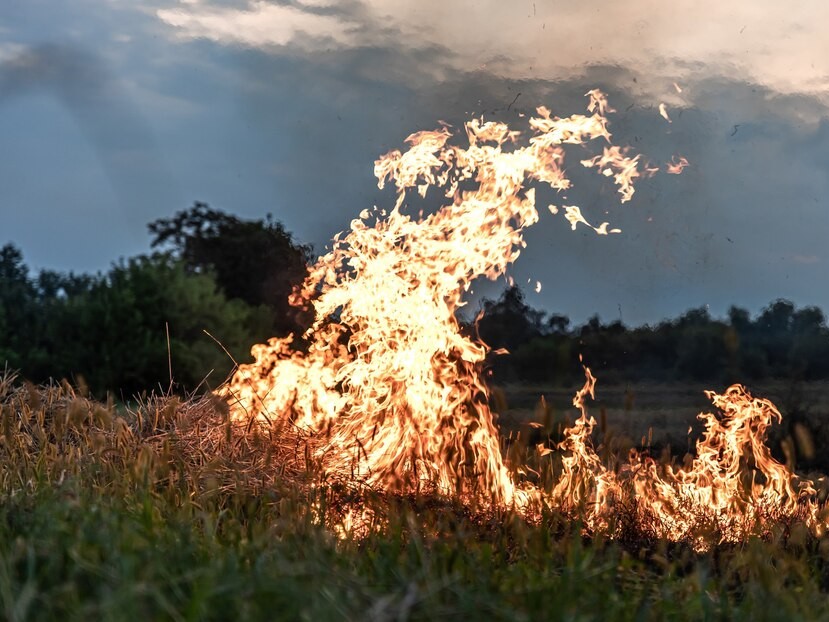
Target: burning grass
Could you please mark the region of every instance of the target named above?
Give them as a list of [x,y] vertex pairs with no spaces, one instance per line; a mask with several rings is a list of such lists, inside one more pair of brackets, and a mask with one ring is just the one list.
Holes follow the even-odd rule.
[[[588,115],[555,116],[543,106],[528,121],[529,137],[503,123],[472,119],[457,137],[449,127],[410,134],[405,151],[393,150],[374,162],[378,184],[394,183],[398,198],[392,210],[365,211],[315,264],[292,302],[314,312],[314,322],[302,337],[308,349],[295,349],[292,336],[252,347],[254,362],[240,367],[218,393],[229,403],[231,421],[289,440],[298,429],[306,436],[306,461],[313,464],[320,484],[333,481],[391,495],[421,495],[424,491],[456,500],[477,511],[514,512],[533,523],[550,508],[584,522],[585,534],[620,538],[630,531],[690,544],[697,550],[754,536],[769,537],[779,522],[799,521],[818,538],[826,532],[829,519],[813,483],[774,460],[766,444],[768,428],[781,418],[775,406],[735,384],[722,393],[706,392],[717,412],[699,415],[706,429],[687,465],[658,461],[639,451],[603,462],[592,439],[596,421],[587,413],[587,400],[594,397],[595,378],[585,366],[586,381],[572,402],[581,414],[555,447],[537,446],[539,456],[557,455],[540,464],[506,462],[482,370],[488,347],[460,329],[457,314],[474,279],[503,277],[525,245],[523,232],[538,221],[536,190],[565,193],[573,186],[566,167],[573,144],[582,147],[580,164],[613,181],[623,204],[633,197],[635,181],[660,171],[629,149],[612,144],[608,116],[613,111],[602,91],[588,91]],[[363,535],[377,523],[377,512],[358,507],[344,514],[343,530]],[[444,205],[430,215],[410,215],[406,202],[414,192],[423,197],[430,193],[441,195]],[[563,205],[564,215],[573,228],[586,225],[602,236],[621,232],[608,224],[590,225],[576,205]],[[584,150],[598,141],[602,146],[599,155],[584,159]]]
[[[306,435],[234,423],[225,405],[211,396],[195,400],[153,398],[126,412],[84,398],[67,386],[37,387],[16,382],[7,374],[0,382],[0,606],[6,619],[49,619],[62,616],[108,619],[164,618],[171,619],[428,619],[482,615],[497,619],[565,618],[656,619],[674,618],[823,619],[829,614],[825,590],[829,541],[816,538],[795,520],[783,520],[768,535],[698,553],[691,545],[660,540],[658,530],[643,533],[641,518],[619,508],[619,518],[626,526],[613,542],[600,534],[585,539],[581,522],[549,506],[531,521],[514,511],[478,507],[432,493],[394,493],[322,478]],[[355,534],[349,520],[356,508],[373,516],[372,528]],[[517,463],[521,449],[516,443],[506,454]]]

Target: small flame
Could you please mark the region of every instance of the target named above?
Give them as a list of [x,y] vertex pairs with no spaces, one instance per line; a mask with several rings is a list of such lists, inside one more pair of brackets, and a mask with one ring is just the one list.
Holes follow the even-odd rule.
[[671,162],[666,165],[666,172],[670,174],[680,175],[683,171],[689,164],[688,160],[683,156],[674,156],[671,161]]
[[636,179],[643,176],[643,172],[638,169],[640,156],[628,157],[626,149],[612,145],[604,148],[603,153],[592,158],[582,160],[581,164],[588,168],[597,168],[601,174],[607,177],[613,176],[615,182],[619,187],[618,191],[621,196],[621,202],[625,203],[631,199],[635,191],[633,184]]
[[591,435],[596,421],[588,416],[584,404],[586,396],[593,398],[596,380],[585,367],[586,383],[573,401],[583,414],[566,433],[558,448],[565,452],[563,474],[553,491],[553,500],[564,509],[580,513],[590,530],[613,531],[614,515],[619,507],[634,502],[637,513],[656,537],[689,541],[699,550],[706,550],[712,543],[699,535],[706,530],[718,534],[718,542],[738,542],[751,534],[767,534],[776,522],[787,517],[798,517],[817,534],[824,532],[828,524],[815,499],[816,493],[812,481],[799,478],[773,458],[765,442],[770,425],[781,420],[780,412],[767,400],[753,397],[742,385],[733,385],[722,394],[705,391],[720,414],[703,413],[698,416],[705,426],[703,437],[696,444],[696,456],[688,466],[677,468],[670,463],[662,464],[650,457],[633,450],[627,463],[617,471],[606,469],[592,447]]

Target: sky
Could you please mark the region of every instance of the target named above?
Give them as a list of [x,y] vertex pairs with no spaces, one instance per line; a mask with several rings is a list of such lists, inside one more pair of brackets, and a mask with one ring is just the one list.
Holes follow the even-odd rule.
[[[608,220],[623,233],[604,238],[547,213],[526,234],[528,246],[509,273],[517,283],[542,282],[541,292],[525,287],[528,304],[581,321],[592,315],[633,325],[656,322],[701,305],[721,317],[732,303],[756,313],[777,297],[829,309],[827,236],[829,229],[829,39],[825,35],[829,4],[823,1],[630,0],[626,2],[387,0],[28,0],[0,3],[0,244],[15,243],[30,267],[93,272],[107,269],[116,259],[149,251],[147,224],[201,201],[244,218],[273,217],[318,252],[365,207],[389,205],[389,195],[378,190],[372,167],[377,156],[400,147],[411,132],[483,116],[523,129],[527,116],[542,104],[561,116],[584,112],[586,90],[601,87],[616,110],[609,128],[618,144],[629,144],[658,164],[679,153],[691,162],[681,176],[661,175],[640,183],[632,200],[620,207],[612,185],[573,173],[581,185],[571,198],[591,221]],[[496,295],[504,283],[478,287],[479,295]],[[671,123],[659,116],[659,103],[666,104]]]

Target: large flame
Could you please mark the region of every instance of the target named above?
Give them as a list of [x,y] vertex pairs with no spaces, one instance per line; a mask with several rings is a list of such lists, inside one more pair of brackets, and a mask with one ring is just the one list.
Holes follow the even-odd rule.
[[[458,138],[448,127],[409,135],[407,151],[391,151],[374,164],[380,188],[392,181],[398,201],[389,212],[365,210],[327,254],[319,258],[294,303],[314,306],[315,321],[297,348],[290,336],[253,347],[254,363],[241,366],[221,392],[228,398],[234,418],[266,426],[295,425],[313,435],[313,457],[325,478],[337,477],[389,492],[431,492],[487,507],[512,507],[529,514],[546,502],[582,518],[589,530],[613,530],[614,505],[633,499],[659,535],[675,539],[690,538],[700,516],[713,517],[723,532],[738,537],[766,517],[793,514],[805,503],[811,503],[803,514],[813,527],[820,523],[811,485],[796,485],[794,476],[771,457],[763,442],[767,427],[779,414],[770,403],[752,398],[740,386],[711,397],[724,414],[723,420],[706,414],[707,431],[689,468],[675,469],[634,453],[622,470],[607,470],[592,447],[593,420],[587,415],[585,399],[593,394],[595,380],[587,369],[587,383],[573,401],[582,413],[561,444],[561,471],[551,491],[515,481],[504,460],[481,369],[488,347],[463,333],[456,315],[474,278],[502,276],[524,247],[522,231],[537,221],[536,186],[546,185],[561,193],[572,187],[565,168],[565,145],[601,141],[601,154],[579,161],[616,183],[622,203],[632,198],[636,179],[657,172],[626,149],[612,144],[606,115],[612,112],[602,91],[587,92],[589,114],[559,118],[542,106],[529,121],[529,140],[503,123],[473,119]],[[406,213],[406,198],[412,189],[422,196],[440,191],[448,200],[433,214],[414,217]],[[563,206],[572,228],[583,223],[601,234],[620,232],[604,222],[591,226],[576,205]],[[673,161],[667,172],[682,171]]]

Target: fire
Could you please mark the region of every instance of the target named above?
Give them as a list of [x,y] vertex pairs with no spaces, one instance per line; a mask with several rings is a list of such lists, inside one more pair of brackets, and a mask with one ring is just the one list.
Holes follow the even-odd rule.
[[[771,405],[736,388],[712,398],[728,419],[706,418],[707,431],[690,468],[673,470],[637,453],[621,471],[607,470],[591,445],[594,420],[587,415],[586,400],[594,395],[595,379],[585,367],[587,382],[573,401],[582,414],[555,452],[541,451],[550,456],[562,454],[558,481],[549,492],[515,478],[504,458],[481,367],[489,348],[463,332],[456,316],[474,279],[502,277],[524,248],[523,230],[537,222],[536,187],[545,185],[562,193],[572,186],[565,169],[566,146],[602,141],[601,154],[579,161],[615,183],[623,203],[632,199],[635,181],[656,171],[626,149],[612,144],[606,115],[612,112],[602,91],[588,91],[587,113],[560,118],[541,106],[529,120],[530,138],[502,123],[473,119],[457,135],[448,127],[410,134],[406,151],[392,151],[374,162],[378,186],[393,183],[398,197],[391,211],[364,210],[344,235],[335,238],[332,250],[318,259],[293,303],[313,306],[315,322],[297,345],[292,338],[274,338],[251,349],[255,362],[241,366],[220,392],[229,401],[233,419],[281,431],[297,428],[313,440],[308,449],[321,478],[398,494],[423,493],[449,496],[482,508],[512,508],[531,517],[546,503],[580,515],[589,530],[613,530],[614,505],[633,499],[658,526],[659,535],[675,539],[687,538],[694,526],[688,507],[729,518],[727,534],[738,534],[772,512],[793,514],[814,491],[809,485],[797,485],[788,470],[773,461],[761,441],[770,421],[780,415]],[[439,191],[447,201],[432,214],[413,217],[405,209],[412,190],[422,197]],[[600,234],[619,233],[605,221],[594,228],[575,205],[564,205],[564,215],[574,229],[581,223]],[[811,526],[820,523],[814,503],[807,514]],[[348,530],[364,516],[358,509],[348,517]],[[746,488],[746,468],[757,474]]]
[[666,172],[669,174],[681,174],[684,169],[689,165],[689,161],[683,156],[674,156],[670,162],[666,166]]
[[705,392],[720,414],[701,413],[698,417],[705,425],[704,435],[696,444],[696,457],[682,467],[659,463],[651,457],[633,450],[626,463],[617,471],[606,469],[593,449],[591,438],[595,420],[587,415],[585,397],[593,397],[596,380],[585,367],[587,381],[572,402],[583,414],[566,433],[558,448],[564,451],[562,476],[553,490],[552,498],[559,507],[581,517],[590,531],[618,532],[623,527],[615,519],[619,507],[634,507],[634,513],[654,536],[676,541],[688,541],[702,551],[715,542],[737,542],[750,535],[769,535],[781,521],[794,519],[802,522],[817,535],[823,535],[827,526],[827,511],[818,505],[813,482],[798,477],[773,458],[765,442],[770,425],[781,420],[781,414],[770,401],[753,397],[742,385],[732,385],[722,394]]
[[658,107],[660,116],[662,116],[668,123],[672,123],[672,121],[667,111],[667,107],[665,103],[663,102],[664,103],[660,103]]

